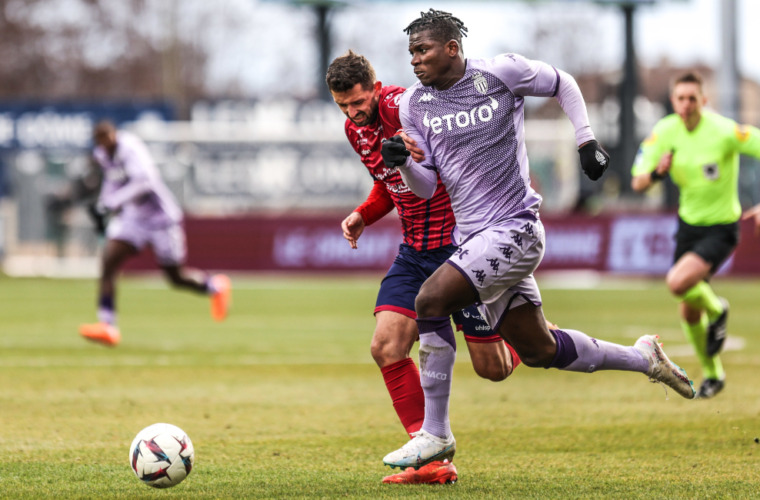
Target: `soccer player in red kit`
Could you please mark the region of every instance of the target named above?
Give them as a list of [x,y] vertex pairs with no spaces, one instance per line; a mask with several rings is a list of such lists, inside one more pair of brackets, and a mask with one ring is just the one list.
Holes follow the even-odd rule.
[[[347,217],[341,224],[344,236],[353,248],[357,248],[357,241],[365,228],[383,217],[395,208],[401,221],[404,237],[398,255],[382,282],[375,307],[376,326],[371,343],[371,354],[380,368],[397,414],[408,434],[412,437],[420,430],[425,414],[425,401],[420,374],[409,353],[418,336],[414,302],[421,285],[456,249],[451,242],[451,232],[455,223],[448,195],[440,181],[434,196],[428,200],[415,196],[404,183],[397,168],[386,168],[380,154],[382,141],[397,134],[401,130],[398,101],[405,88],[384,85],[376,79],[374,69],[365,57],[350,51],[332,62],[327,71],[326,82],[336,103],[346,116],[345,131],[347,138],[374,180],[374,185],[366,201]],[[475,306],[451,314],[457,326],[463,331],[475,371],[479,376],[495,381],[504,380],[520,362],[516,354],[501,338],[490,329]],[[386,482],[456,482],[456,470],[451,462],[455,451],[454,442],[433,464],[418,471],[408,470],[411,477],[400,474],[388,477]]]

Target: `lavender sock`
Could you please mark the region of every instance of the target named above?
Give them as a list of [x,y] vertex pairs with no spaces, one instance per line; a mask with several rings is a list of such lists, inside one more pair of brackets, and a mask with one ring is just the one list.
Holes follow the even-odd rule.
[[449,317],[443,318],[429,318],[417,320],[420,336],[420,346],[419,350],[421,383],[425,398],[425,417],[423,422],[422,429],[438,437],[445,438],[451,435],[451,431],[448,413],[453,369],[456,356],[456,346],[454,334]]
[[116,324],[116,314],[112,296],[101,296],[99,300],[97,315],[99,322],[114,325]]
[[550,367],[571,371],[590,373],[599,370],[610,370],[633,371],[646,373],[649,367],[649,363],[638,350],[631,346],[624,346],[592,338],[580,331],[569,330],[550,330],[557,341],[557,353]]

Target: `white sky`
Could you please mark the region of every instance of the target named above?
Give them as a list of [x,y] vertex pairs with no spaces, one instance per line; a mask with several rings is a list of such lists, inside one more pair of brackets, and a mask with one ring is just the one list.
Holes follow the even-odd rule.
[[[579,71],[573,64],[584,63],[584,68],[613,69],[622,67],[624,51],[623,38],[623,16],[618,7],[582,0],[523,2],[515,0],[494,1],[442,1],[434,2],[373,0],[352,0],[350,5],[339,10],[332,16],[334,57],[352,48],[368,56],[383,82],[404,85],[414,83],[406,48],[406,36],[401,29],[431,7],[452,12],[469,27],[469,36],[464,40],[465,54],[474,57],[489,57],[501,52],[512,51],[546,61],[575,73]],[[206,40],[217,48],[210,74],[211,81],[222,83],[230,79],[239,80],[242,90],[253,96],[290,92],[302,96],[312,92],[319,77],[316,63],[317,51],[313,36],[315,17],[309,8],[293,8],[287,1],[243,0],[221,0],[215,7],[233,13],[244,28],[233,33],[206,33]],[[722,0],[660,0],[637,8],[635,40],[638,59],[648,66],[654,65],[662,58],[684,65],[702,62],[717,68],[721,61],[720,25]],[[737,0],[737,47],[740,73],[760,82],[760,58],[754,50],[760,46],[760,0]],[[534,43],[531,37],[537,24],[548,22],[555,27],[544,45]],[[571,61],[563,61],[572,48]]]

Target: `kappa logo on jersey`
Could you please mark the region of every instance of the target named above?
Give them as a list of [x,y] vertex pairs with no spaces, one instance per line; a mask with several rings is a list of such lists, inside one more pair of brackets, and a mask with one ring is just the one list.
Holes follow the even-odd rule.
[[468,111],[461,111],[454,114],[448,114],[438,117],[438,116],[430,118],[427,111],[423,118],[423,122],[424,126],[430,128],[435,135],[439,134],[446,130],[451,131],[455,128],[464,128],[477,125],[479,123],[486,123],[492,120],[494,116],[494,111],[499,108],[499,103],[494,98],[489,96],[490,102],[489,104],[474,107]]
[[475,72],[472,77],[473,79],[474,88],[481,94],[483,95],[487,94],[488,90],[488,84],[486,78],[479,72]]
[[420,98],[417,102],[426,102],[424,103],[430,102],[436,99],[430,92],[425,92]]

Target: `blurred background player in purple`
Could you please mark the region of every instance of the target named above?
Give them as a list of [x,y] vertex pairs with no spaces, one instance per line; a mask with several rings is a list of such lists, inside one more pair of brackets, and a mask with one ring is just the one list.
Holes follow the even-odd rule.
[[141,139],[128,131],[118,130],[110,121],[102,121],[95,126],[93,139],[96,145],[93,152],[94,160],[102,170],[103,178],[96,211],[99,216],[109,219],[105,228],[106,243],[103,251],[98,292],[97,323],[80,325],[80,334],[90,340],[110,346],[118,345],[121,335],[117,324],[116,301],[116,283],[117,275],[125,261],[150,245],[158,264],[172,285],[210,296],[212,317],[218,321],[224,320],[227,314],[231,293],[229,277],[220,274],[211,276],[200,270],[183,267],[187,253],[185,234],[182,224],[183,215],[180,207],[162,180],[147,147]]
[[412,66],[419,81],[409,88],[399,100],[399,113],[404,131],[425,156],[421,164],[414,161],[400,136],[384,141],[381,153],[386,166],[399,168],[406,185],[422,198],[431,198],[442,180],[450,199],[456,220],[453,238],[457,251],[424,282],[415,301],[420,338],[420,370],[426,405],[422,429],[406,445],[383,458],[390,467],[420,467],[456,446],[447,413],[456,345],[448,317],[450,313],[476,303],[489,325],[514,347],[525,365],[589,373],[599,370],[622,370],[639,372],[667,385],[686,398],[694,398],[695,391],[685,372],[667,358],[653,334],[640,337],[633,347],[598,340],[576,330],[547,328],[541,305],[541,295],[533,275],[544,254],[545,235],[538,213],[542,198],[531,186],[523,126],[524,96],[555,97],[573,125],[582,168],[592,181],[600,178],[609,164],[609,157],[594,138],[582,94],[572,76],[545,63],[509,53],[489,59],[464,59],[461,42],[467,30],[462,21],[448,13],[431,9],[407,27]]

